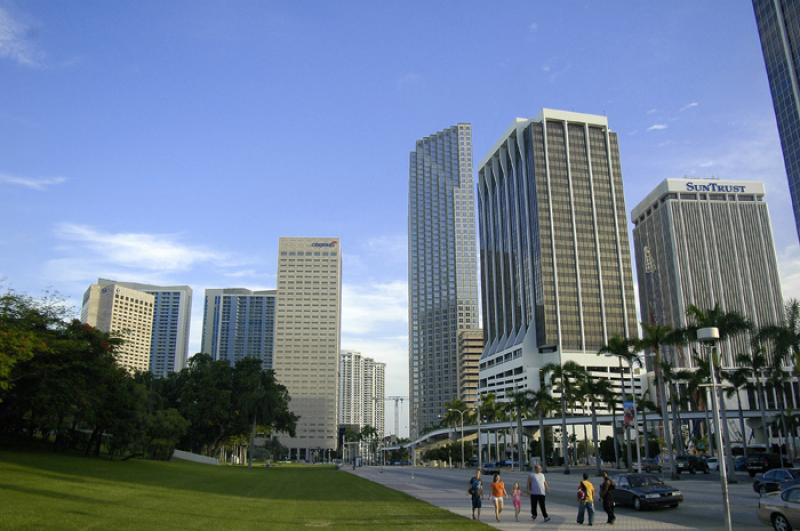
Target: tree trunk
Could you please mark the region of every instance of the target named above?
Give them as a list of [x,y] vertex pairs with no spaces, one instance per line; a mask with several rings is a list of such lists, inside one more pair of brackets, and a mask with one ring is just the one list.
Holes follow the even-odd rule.
[[542,412],[539,415],[539,423],[540,445],[540,455],[542,469],[547,473],[546,456],[545,438],[544,425],[544,418]]
[[658,391],[659,391],[659,399],[662,415],[662,422],[665,438],[665,443],[668,449],[670,456],[670,476],[673,480],[678,479],[674,451],[674,442],[667,414],[666,391],[664,383],[661,365],[661,359],[660,352],[656,349],[655,363],[655,367]]
[[612,439],[614,452],[615,466],[618,470],[620,467],[619,452],[618,450],[616,436],[616,412],[615,408],[611,408],[612,410]]
[[248,457],[248,468],[252,469],[253,463],[253,454],[255,438],[256,430],[256,417],[254,414],[253,421],[249,443],[247,451]]
[[[737,483],[737,481],[734,470],[735,470],[730,439],[730,432],[727,414],[727,408],[725,404],[723,388],[719,386],[718,391],[720,403],[720,408],[723,425],[723,442],[725,446],[725,465],[728,471],[728,483]],[[721,381],[718,377],[717,381]],[[722,460],[717,461],[721,462]]]
[[644,445],[645,455],[645,459],[649,459],[650,457],[649,436],[648,427],[647,414],[645,411],[643,414],[643,420],[642,424],[643,428]]
[[593,453],[597,470],[598,476],[601,474],[601,463],[599,457],[598,431],[596,415],[596,406],[593,401],[591,407],[592,419],[592,423],[593,439],[594,449]]
[[522,419],[520,411],[518,407],[517,414],[517,445],[519,464],[519,470],[522,471],[523,467],[527,467],[527,455],[523,454],[522,443]]
[[566,421],[566,402],[564,394],[565,391],[563,387],[563,378],[562,380],[561,407],[562,425],[562,455],[564,463],[564,474],[570,474],[568,448],[568,435]]
[[747,439],[745,431],[745,424],[743,412],[742,407],[741,395],[738,388],[736,390],[737,401],[739,421],[741,433],[742,440],[743,454],[745,461],[748,457],[748,452]]
[[766,392],[760,382],[758,382],[757,389],[759,394],[758,399],[759,406],[762,424],[762,430],[764,437],[764,444],[768,452],[770,449],[770,444],[771,428],[767,425],[766,406],[767,408]]
[[673,425],[673,439],[676,450],[678,454],[685,454],[683,437],[682,433],[680,411],[678,407],[676,398],[677,394],[677,385],[669,385],[670,402],[670,406]]

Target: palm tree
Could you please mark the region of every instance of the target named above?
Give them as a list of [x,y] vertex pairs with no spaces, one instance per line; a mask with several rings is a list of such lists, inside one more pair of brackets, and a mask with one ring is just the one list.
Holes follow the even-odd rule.
[[675,371],[670,363],[662,362],[662,377],[668,390],[669,398],[669,404],[672,420],[673,435],[676,448],[678,454],[683,454],[685,449],[682,430],[682,423],[679,406],[677,398],[678,394],[678,386],[680,379],[678,371]]
[[740,428],[742,440],[744,458],[747,459],[748,455],[747,440],[745,430],[745,425],[740,390],[745,389],[752,390],[753,386],[750,380],[750,370],[747,368],[738,368],[728,372],[724,375],[730,384],[725,390],[726,394],[729,398],[734,395],[736,395]]
[[570,471],[569,464],[568,439],[566,424],[567,401],[573,397],[575,387],[574,382],[584,370],[580,365],[572,361],[569,361],[563,364],[553,363],[545,365],[541,370],[544,375],[550,374],[551,390],[560,394],[561,409],[562,449],[562,454],[564,461],[564,473],[569,475]]
[[[752,330],[752,325],[741,313],[734,311],[725,311],[716,303],[713,308],[703,310],[694,305],[690,305],[687,310],[687,316],[690,322],[685,332],[690,340],[697,340],[697,330],[701,328],[716,327],[719,333],[719,343],[729,338]],[[722,427],[727,460],[726,465],[730,471],[734,471],[734,464],[730,444],[730,436],[727,418],[727,409],[724,398],[724,389],[720,387],[716,390],[722,417]],[[716,364],[715,373],[716,380],[721,383],[721,361]],[[731,482],[736,482],[735,474],[729,476]]]
[[[625,378],[622,369],[622,362],[625,361],[628,365],[631,372],[631,397],[634,398],[635,390],[633,386],[633,366],[638,363],[641,367],[641,361],[639,357],[636,353],[636,339],[629,339],[618,336],[612,336],[605,345],[600,348],[597,354],[607,356],[613,356],[617,357],[620,363],[623,398],[625,395]],[[632,457],[630,439],[630,430],[625,429],[626,441],[626,453],[628,468],[632,471]],[[634,428],[638,431],[638,425],[634,417]],[[615,453],[617,450],[616,441],[615,443]]]
[[[789,434],[786,423],[786,417],[783,413],[787,408],[787,401],[785,385],[787,378],[791,377],[777,359],[778,362],[772,365],[768,372],[768,382],[776,392],[776,398],[780,398],[780,403],[776,404],[780,413],[778,415],[778,421],[781,426],[781,430],[783,441],[782,447],[787,449],[786,438]],[[792,445],[792,462],[796,455],[796,451],[793,433],[792,431],[792,437],[789,438]]]
[[796,299],[791,299],[785,303],[783,322],[777,325],[771,325],[763,327],[759,330],[757,337],[760,339],[770,340],[773,348],[773,356],[787,364],[790,359],[796,371],[800,368],[800,302]]
[[538,416],[539,424],[540,452],[540,457],[543,469],[546,472],[547,471],[545,445],[544,416],[545,418],[549,413],[558,409],[558,402],[552,398],[551,394],[543,382],[539,390],[535,392],[531,395],[533,403],[531,410]]
[[[496,397],[493,393],[489,393],[484,396],[480,406],[480,415],[490,423],[501,421],[504,413],[504,405],[497,402]],[[495,459],[500,460],[498,433],[500,429],[495,429],[495,448],[496,454]],[[491,461],[491,444],[487,443],[488,460]]]
[[767,404],[764,386],[762,381],[762,377],[769,367],[769,360],[760,342],[757,338],[753,343],[751,355],[743,354],[739,354],[736,358],[736,363],[740,365],[741,369],[747,371],[748,377],[754,380],[755,384],[758,404],[760,412],[762,429],[764,434],[765,442],[765,446],[769,449],[770,433],[766,414]]
[[606,396],[612,393],[612,389],[609,380],[605,379],[594,379],[586,372],[584,372],[580,381],[580,394],[585,401],[589,402],[592,421],[592,433],[594,448],[593,455],[598,475],[601,475],[601,464],[598,458],[598,450],[599,446],[597,420],[596,416],[597,404]]
[[527,416],[533,405],[533,392],[529,390],[512,393],[510,397],[509,406],[515,415],[517,427],[517,453],[519,460],[520,472],[527,463],[527,457],[524,453],[522,447],[522,433],[523,435],[522,419],[523,415]]
[[673,345],[681,340],[681,335],[668,326],[641,322],[643,336],[636,344],[641,350],[652,351],[654,358],[654,365],[660,410],[666,445],[670,453],[670,470],[672,479],[678,479],[674,453],[675,447],[670,426],[666,417],[667,413],[664,378],[662,372],[662,348],[669,345]]
[[642,417],[643,435],[645,443],[644,445],[645,451],[645,457],[650,459],[648,424],[646,416],[647,412],[650,411],[661,413],[657,405],[649,399],[650,389],[648,388],[640,398],[638,404],[638,406],[642,413]]
[[615,468],[620,469],[620,460],[619,451],[616,438],[616,427],[617,423],[616,416],[616,410],[619,405],[619,401],[616,394],[612,391],[603,396],[602,399],[606,404],[612,415],[612,435],[613,445],[615,464]]
[[695,368],[677,371],[678,378],[686,383],[687,391],[685,398],[690,401],[696,411],[705,411],[705,418],[701,425],[701,434],[706,435],[710,433],[710,421],[706,390],[706,386],[709,380],[710,372],[708,360],[701,358],[695,351],[693,357]]

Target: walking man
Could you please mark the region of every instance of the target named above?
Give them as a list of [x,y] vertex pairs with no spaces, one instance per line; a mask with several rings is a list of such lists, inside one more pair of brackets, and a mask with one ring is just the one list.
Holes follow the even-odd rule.
[[537,517],[537,504],[541,511],[545,522],[549,522],[550,518],[547,512],[545,502],[545,497],[550,488],[540,465],[536,464],[532,473],[528,475],[527,486],[528,492],[530,496],[532,518],[534,521]]
[[615,484],[608,475],[608,473],[604,471],[602,475],[603,479],[603,483],[601,484],[600,495],[603,504],[603,508],[607,515],[607,523],[613,525],[615,521],[614,501],[612,493],[615,488]]
[[583,475],[583,479],[579,485],[578,492],[578,498],[579,508],[577,518],[577,524],[583,524],[585,513],[588,513],[588,525],[592,526],[594,519],[594,509],[595,489],[589,478],[588,474],[584,473]]
[[481,471],[477,470],[474,477],[470,479],[470,486],[468,492],[471,496],[472,508],[472,520],[480,520],[480,515],[482,503],[483,487],[481,479]]

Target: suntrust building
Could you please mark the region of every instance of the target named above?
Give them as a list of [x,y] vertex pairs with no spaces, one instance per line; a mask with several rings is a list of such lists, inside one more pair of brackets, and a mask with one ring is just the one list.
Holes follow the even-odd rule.
[[[718,304],[723,311],[739,311],[758,327],[779,322],[782,316],[782,297],[770,220],[763,183],[755,181],[692,179],[666,179],[632,210],[632,219],[642,320],[674,327],[687,326],[687,306],[694,305],[706,310]],[[749,352],[748,337],[741,336],[722,345],[723,366],[733,366],[733,355]],[[692,367],[691,351],[687,349],[668,349],[676,366]]]

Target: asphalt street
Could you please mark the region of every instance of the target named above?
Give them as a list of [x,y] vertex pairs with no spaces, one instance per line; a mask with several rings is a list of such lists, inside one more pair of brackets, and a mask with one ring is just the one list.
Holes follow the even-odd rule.
[[[678,508],[649,510],[638,512],[631,508],[617,507],[617,520],[613,528],[651,530],[724,529],[721,489],[718,475],[713,473],[708,475],[683,475],[680,481],[665,480],[684,494],[684,501]],[[475,471],[469,470],[402,467],[363,467],[354,471],[345,466],[346,471],[397,490],[469,518],[471,513],[470,499],[467,493],[469,479]],[[547,507],[552,520],[544,524],[541,516],[535,521],[531,520],[529,499],[524,495],[519,524],[514,521],[514,509],[509,498],[499,523],[495,521],[491,501],[484,499],[482,521],[499,529],[510,530],[539,528],[565,530],[586,528],[576,523],[577,505],[575,494],[582,471],[575,470],[569,476],[557,469],[546,475],[553,491],[547,497]],[[729,485],[734,529],[767,529],[757,518],[758,495],[752,490],[752,481],[745,475],[739,474],[739,483]],[[502,475],[509,493],[517,480],[525,491],[527,473],[506,472]],[[596,502],[595,526],[608,526],[600,503]],[[599,490],[600,480],[592,470],[589,477]],[[492,479],[484,477],[485,491]]]

